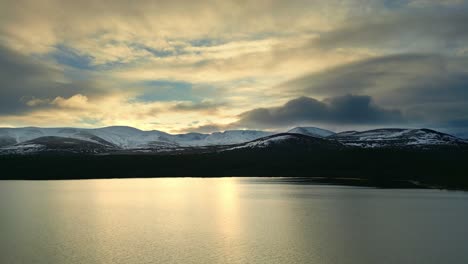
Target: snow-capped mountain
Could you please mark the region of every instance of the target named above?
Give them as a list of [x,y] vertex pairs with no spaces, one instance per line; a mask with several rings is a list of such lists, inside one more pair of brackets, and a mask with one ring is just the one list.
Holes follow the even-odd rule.
[[88,130],[88,132],[101,138],[112,143],[117,146],[124,149],[128,149],[145,147],[149,145],[157,145],[157,142],[167,143],[168,141],[160,139],[171,135],[164,132],[154,130],[152,131],[143,131],[132,127],[120,126],[113,126],[111,127],[107,127],[95,129]]
[[102,144],[89,141],[71,138],[58,137],[52,136],[46,136],[30,140],[10,146],[0,148],[0,154],[27,154],[50,153],[63,153],[86,154],[91,154],[108,153],[117,149],[111,146],[107,146]]
[[194,141],[189,145],[200,145],[198,146],[205,145],[224,145],[241,143],[257,139],[268,136],[274,134],[271,132],[260,131],[250,130],[231,130],[223,132],[215,132],[207,136],[204,140],[200,141]]
[[315,127],[296,127],[292,129],[286,132],[289,133],[294,133],[306,135],[316,137],[327,137],[335,134],[334,132],[327,130]]
[[290,148],[321,148],[325,147],[332,148],[339,148],[344,146],[336,140],[330,140],[319,137],[314,136],[310,136],[297,133],[280,133],[269,136],[261,138],[224,149],[223,151],[239,150],[244,149],[266,149],[275,147]]
[[40,153],[50,151],[80,153],[95,153],[116,152],[135,153],[204,152],[233,149],[263,148],[280,143],[300,145],[304,144],[309,145],[311,139],[354,147],[365,148],[454,146],[468,146],[467,141],[451,135],[428,129],[407,129],[389,128],[364,131],[349,131],[336,134],[330,131],[312,127],[298,127],[290,130],[286,133],[275,134],[271,132],[251,130],[232,130],[207,134],[198,133],[176,134],[170,134],[159,131],[143,131],[135,128],[122,126],[115,126],[93,129],[71,128],[38,128],[34,127],[18,128],[0,128],[0,154]]
[[227,150],[243,149],[252,148],[264,148],[286,141],[291,140],[295,137],[293,135],[285,134],[280,134],[276,135],[262,138],[233,147],[226,149]]
[[359,132],[360,131],[349,131],[338,133],[329,137],[330,138],[335,139],[346,145],[369,148],[388,147],[416,147],[421,146],[466,145],[466,141],[448,134],[443,133],[428,129],[406,129],[391,128],[387,129],[378,129]]
[[173,146],[185,147],[196,146],[225,145],[236,144],[249,141],[273,134],[270,132],[250,130],[231,130],[223,132],[217,132],[210,134],[193,133],[181,134],[170,134],[156,130],[150,131],[143,131],[135,128],[122,126],[107,127],[94,129],[70,128],[38,128],[34,127],[18,128],[0,128],[0,147],[13,145],[42,137],[57,137],[77,139],[91,142],[111,147],[118,147],[124,149],[133,149],[155,147],[155,148]]
[[10,144],[1,144],[4,146],[20,143],[35,139],[42,137],[58,137],[67,138],[78,139],[108,146],[114,146],[114,143],[107,141],[93,133],[93,129],[66,128],[45,128],[27,127],[25,128],[0,128],[0,142],[5,142]]

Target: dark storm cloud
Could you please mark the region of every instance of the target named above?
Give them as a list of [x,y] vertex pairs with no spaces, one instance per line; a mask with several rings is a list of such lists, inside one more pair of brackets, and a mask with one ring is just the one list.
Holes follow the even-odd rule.
[[269,108],[259,108],[245,112],[240,115],[240,119],[237,125],[248,127],[276,127],[298,125],[306,123],[349,124],[375,124],[402,123],[403,119],[402,114],[397,110],[391,110],[382,108],[374,104],[370,96],[360,96],[347,95],[343,96],[333,97],[321,101],[308,97],[301,97],[294,99],[279,107]]
[[439,125],[445,127],[462,128],[468,128],[468,119],[458,119],[456,120],[451,120],[442,124]]
[[413,9],[398,13],[393,13],[390,15],[382,15],[371,17],[367,17],[363,20],[348,21],[345,26],[326,33],[321,34],[319,38],[309,44],[326,49],[340,47],[356,47],[375,48],[379,49],[392,47],[400,49],[423,48],[431,49],[438,48],[446,48],[452,50],[458,46],[463,46],[467,44],[468,38],[468,32],[465,27],[468,23],[468,10],[467,6],[461,6],[456,10],[452,8],[448,9],[440,8],[436,10],[432,9]]
[[84,91],[83,87],[90,88],[90,84],[86,81],[72,82],[66,80],[62,71],[47,64],[34,59],[34,57],[22,55],[0,45],[0,115],[13,114],[19,114],[45,106],[39,102],[46,102],[59,96],[67,98]]
[[452,57],[430,54],[401,54],[374,58],[333,68],[322,72],[312,74],[283,83],[280,88],[299,95],[308,94],[327,96],[337,96],[345,94],[371,95],[379,105],[400,109],[409,117],[426,121],[442,122],[451,119],[468,118],[468,68],[468,61],[466,57]]
[[394,55],[378,57],[339,66],[320,72],[311,74],[285,82],[279,86],[299,93],[308,92],[312,92],[317,94],[332,95],[348,93],[362,92],[371,89],[375,91],[382,90],[388,86],[393,87],[401,86],[400,80],[409,78],[412,79],[412,83],[406,82],[406,85],[425,81],[421,77],[427,78],[435,73],[445,72],[446,64],[441,56],[436,55],[414,54],[402,54],[400,55]]

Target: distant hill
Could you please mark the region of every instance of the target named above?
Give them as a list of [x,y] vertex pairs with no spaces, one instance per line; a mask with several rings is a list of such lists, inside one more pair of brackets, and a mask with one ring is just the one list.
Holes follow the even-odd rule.
[[[191,153],[199,151],[204,152],[232,148],[239,144],[249,143],[248,146],[255,147],[260,147],[273,140],[277,134],[267,131],[245,130],[231,130],[206,134],[199,133],[171,134],[159,131],[143,131],[132,127],[114,126],[95,129],[67,128],[38,128],[34,127],[18,128],[0,128],[0,154],[39,154],[43,152],[68,152],[78,154],[88,153],[87,154],[108,152],[113,153],[122,152],[127,154],[132,153],[162,154],[177,153],[187,151]],[[428,148],[436,146],[459,147],[465,146],[467,141],[451,135],[428,129],[410,129],[386,128],[364,131],[349,131],[337,133],[314,127],[295,127],[286,133],[321,139],[333,143],[338,142],[344,145],[363,148]],[[74,147],[70,147],[67,142],[75,142]],[[264,143],[253,143],[257,140]],[[65,146],[57,146],[62,142]],[[51,140],[57,143],[52,145]],[[70,141],[64,139],[73,139]]]
[[407,129],[387,128],[365,131],[350,131],[327,135],[317,135],[315,129],[304,131],[298,128],[289,133],[275,133],[258,131],[230,131],[208,134],[193,133],[173,135],[158,131],[145,131],[124,127],[112,127],[99,129],[52,129],[30,128],[1,130],[0,165],[2,172],[0,179],[76,179],[130,177],[169,177],[270,176],[295,177],[318,177],[330,182],[348,182],[351,178],[355,182],[366,182],[365,186],[398,187],[419,186],[464,189],[468,190],[468,143],[464,140],[451,135],[428,129]]
[[468,143],[464,140],[454,136],[429,129],[409,129],[388,128],[384,129],[379,129],[357,132],[359,131],[351,131],[338,133],[329,137],[335,139],[347,145],[352,146],[371,148],[388,147],[419,147],[442,146],[463,146]]

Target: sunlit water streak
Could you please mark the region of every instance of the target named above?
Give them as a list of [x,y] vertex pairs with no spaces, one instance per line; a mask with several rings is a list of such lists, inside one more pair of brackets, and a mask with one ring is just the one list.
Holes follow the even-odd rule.
[[468,263],[468,225],[468,197],[467,193],[432,190],[388,190],[350,187],[291,184],[284,181],[274,183],[270,180],[231,178],[163,178],[159,179],[125,179],[70,181],[0,181],[0,263],[361,263]]

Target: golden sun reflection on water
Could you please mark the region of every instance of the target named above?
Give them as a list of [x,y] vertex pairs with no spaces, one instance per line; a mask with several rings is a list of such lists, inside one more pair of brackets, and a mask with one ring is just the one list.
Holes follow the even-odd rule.
[[[137,245],[144,239],[158,247],[170,245],[176,242],[178,247],[189,248],[197,246],[193,243],[185,245],[184,243],[194,237],[204,237],[219,250],[217,255],[211,257],[218,262],[230,261],[225,256],[234,257],[238,259],[247,254],[244,249],[236,244],[241,235],[242,225],[240,210],[240,197],[238,179],[234,178],[161,178],[157,179],[135,179],[131,181],[119,180],[112,181],[100,180],[93,180],[86,182],[93,194],[89,199],[89,206],[97,208],[112,208],[112,210],[102,211],[95,215],[95,223],[106,237],[115,237],[115,240],[96,242],[95,249],[104,251],[111,243],[118,247],[118,243]],[[164,234],[165,237],[136,237],[129,230],[140,233],[151,232],[155,234]],[[104,257],[101,260],[112,261],[112,256]],[[199,249],[192,252],[201,252]],[[139,226],[133,226],[139,222]],[[123,237],[126,241],[121,241]]]
[[[0,263],[91,263],[317,263],[380,263],[383,256],[392,256],[397,263],[467,263],[467,256],[462,249],[468,236],[463,227],[468,218],[468,214],[460,214],[467,205],[467,196],[459,193],[430,190],[380,190],[334,186],[321,186],[286,184],[272,184],[270,178],[260,184],[258,179],[222,178],[162,178],[158,179],[128,179],[36,182],[7,181],[0,184],[0,207],[3,213],[0,219]],[[412,232],[399,232],[402,226],[411,228]],[[450,237],[455,243],[437,243]]]
[[232,178],[225,178],[220,180],[216,186],[216,195],[214,196],[216,200],[217,215],[218,219],[217,223],[219,226],[219,230],[222,234],[231,235],[235,232],[237,232],[240,224],[239,221],[239,192],[238,187],[237,180]]

